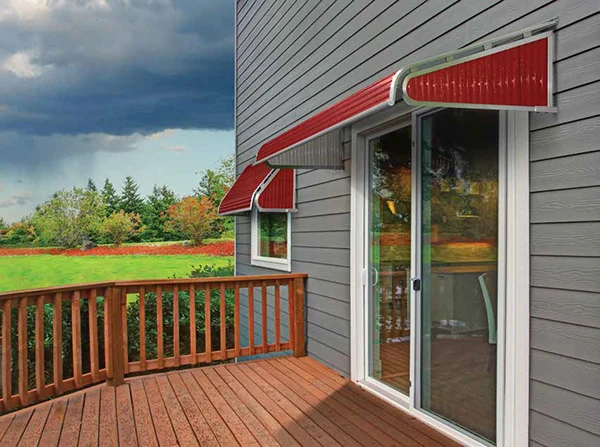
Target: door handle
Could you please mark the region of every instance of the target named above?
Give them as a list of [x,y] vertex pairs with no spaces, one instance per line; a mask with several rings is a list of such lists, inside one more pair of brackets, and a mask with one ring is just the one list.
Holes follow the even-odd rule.
[[376,268],[372,268],[374,275],[373,287],[374,286],[376,286],[379,282],[379,273],[377,269]]
[[421,280],[422,279],[414,277],[416,278],[412,278],[412,287],[413,291],[420,291],[421,289]]

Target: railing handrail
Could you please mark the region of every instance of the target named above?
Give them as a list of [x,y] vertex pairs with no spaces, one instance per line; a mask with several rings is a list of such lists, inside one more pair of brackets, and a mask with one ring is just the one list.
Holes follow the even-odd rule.
[[120,280],[105,282],[85,283],[51,287],[19,290],[14,291],[0,292],[0,302],[7,299],[22,298],[47,294],[79,291],[89,289],[93,289],[111,287],[128,287],[154,285],[202,284],[209,283],[260,281],[268,281],[307,278],[309,274],[303,273],[290,273],[288,274],[254,275],[244,276],[213,277],[193,278],[153,279],[131,280]]

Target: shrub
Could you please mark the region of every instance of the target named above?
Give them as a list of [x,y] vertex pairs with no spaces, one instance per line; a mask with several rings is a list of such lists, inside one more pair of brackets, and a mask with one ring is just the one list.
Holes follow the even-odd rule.
[[188,196],[179,202],[170,206],[167,211],[167,219],[165,225],[166,231],[173,231],[178,232],[191,239],[195,245],[200,245],[203,239],[207,237],[214,221],[217,217],[217,211],[215,206],[209,198],[205,197],[196,197]]
[[118,246],[143,231],[141,224],[141,218],[139,214],[133,213],[127,213],[121,209],[120,211],[112,214],[103,221],[100,226],[100,232],[111,242]]

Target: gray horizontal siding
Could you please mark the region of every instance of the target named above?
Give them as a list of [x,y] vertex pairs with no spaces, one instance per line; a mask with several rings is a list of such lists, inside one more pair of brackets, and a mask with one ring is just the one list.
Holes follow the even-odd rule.
[[[343,97],[409,63],[491,37],[503,35],[558,16],[559,22],[556,38],[556,114],[530,114],[531,189],[531,446],[600,446],[597,420],[600,320],[600,181],[598,173],[600,153],[600,61],[598,4],[596,0],[414,1],[405,2],[332,0],[266,1],[238,2],[237,124],[236,141],[238,171],[249,163],[262,143]],[[307,343],[309,355],[344,374],[349,374],[350,290],[350,172],[307,170],[298,172],[298,211],[292,218],[292,270],[307,272]],[[250,265],[250,228],[248,218],[237,218],[237,274],[273,273]]]

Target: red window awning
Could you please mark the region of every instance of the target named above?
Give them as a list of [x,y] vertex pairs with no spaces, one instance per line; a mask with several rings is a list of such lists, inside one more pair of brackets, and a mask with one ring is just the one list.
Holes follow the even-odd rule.
[[[262,145],[257,154],[255,164],[268,163],[274,166],[290,166],[289,161],[300,158],[289,157],[283,158],[282,154],[295,148],[301,151],[305,148],[313,150],[314,167],[333,163],[323,163],[324,154],[322,150],[316,151],[308,144],[318,139],[323,139],[331,132],[403,100],[413,105],[506,110],[555,111],[552,105],[552,29],[557,25],[554,20],[516,33],[473,45],[407,66],[366,87],[311,117]],[[303,157],[303,167],[307,167],[306,157]],[[331,149],[341,153],[338,147]]]
[[282,212],[293,211],[295,204],[295,177],[293,169],[274,169],[264,164],[248,165],[222,200],[218,210],[219,215],[232,215],[250,211],[254,203],[263,211]]

